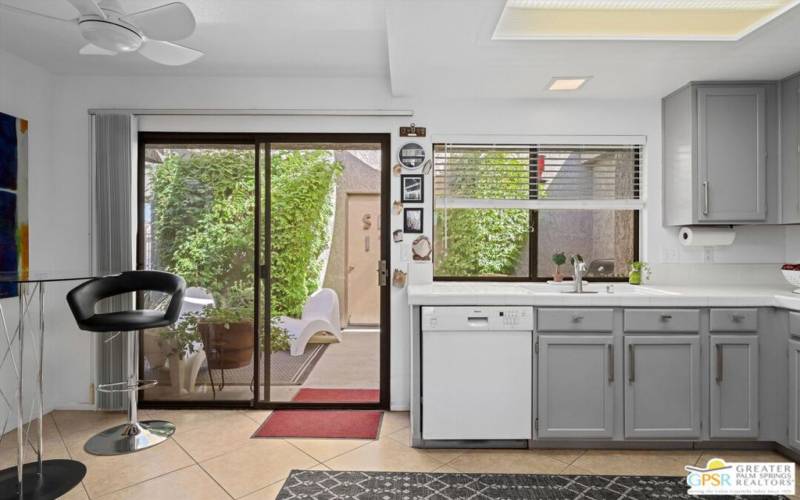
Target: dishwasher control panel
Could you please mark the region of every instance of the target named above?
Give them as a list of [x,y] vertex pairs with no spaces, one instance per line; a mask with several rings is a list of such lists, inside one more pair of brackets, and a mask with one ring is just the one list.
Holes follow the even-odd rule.
[[424,306],[422,310],[422,331],[468,331],[472,330],[495,331],[533,331],[533,307],[527,306]]

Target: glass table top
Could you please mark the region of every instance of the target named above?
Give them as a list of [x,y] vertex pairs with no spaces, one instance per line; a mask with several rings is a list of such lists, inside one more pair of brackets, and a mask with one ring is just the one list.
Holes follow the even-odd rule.
[[35,283],[65,281],[82,281],[110,275],[117,274],[122,271],[112,272],[93,273],[85,269],[49,270],[45,270],[35,269],[25,273],[11,272],[4,272],[0,271],[0,283]]

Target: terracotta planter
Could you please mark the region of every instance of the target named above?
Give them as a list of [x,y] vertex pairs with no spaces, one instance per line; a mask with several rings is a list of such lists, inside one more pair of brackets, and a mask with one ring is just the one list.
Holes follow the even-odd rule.
[[248,366],[252,361],[254,353],[254,341],[253,322],[228,323],[226,329],[226,324],[202,322],[198,323],[198,330],[202,339],[209,369],[230,369]]

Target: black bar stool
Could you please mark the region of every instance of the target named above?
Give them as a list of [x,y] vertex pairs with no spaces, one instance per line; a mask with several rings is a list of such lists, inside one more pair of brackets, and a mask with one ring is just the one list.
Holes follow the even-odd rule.
[[[173,423],[157,420],[139,421],[137,417],[137,394],[139,390],[156,385],[157,381],[139,381],[138,376],[138,360],[139,330],[173,325],[179,317],[186,285],[182,278],[174,274],[158,271],[129,271],[88,281],[71,290],[67,296],[68,304],[81,330],[96,332],[115,332],[127,334],[130,367],[127,381],[101,385],[96,389],[100,392],[127,392],[129,396],[128,422],[106,430],[92,437],[84,446],[87,452],[96,455],[114,455],[130,453],[151,447],[168,439],[176,431]],[[157,291],[171,296],[166,310],[134,310],[106,313],[95,313],[95,306],[100,300],[117,295],[144,291]]]

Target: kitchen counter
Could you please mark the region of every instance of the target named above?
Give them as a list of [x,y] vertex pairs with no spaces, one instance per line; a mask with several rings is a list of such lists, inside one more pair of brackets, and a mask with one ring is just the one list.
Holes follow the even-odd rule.
[[[516,305],[553,306],[607,306],[630,307],[777,307],[800,311],[800,294],[793,294],[791,285],[779,286],[756,285],[752,286],[734,285],[706,286],[663,286],[653,285],[633,286],[626,283],[590,283],[583,289],[599,293],[581,294],[562,293],[561,290],[571,290],[571,286],[559,288],[544,283],[461,282],[436,282],[432,284],[407,286],[409,306],[432,305]],[[606,290],[609,285],[613,288],[611,294]]]

